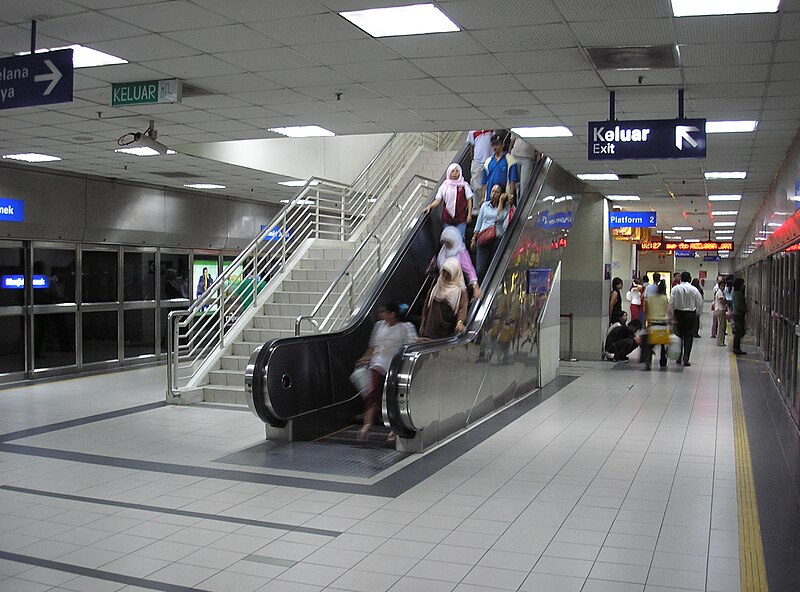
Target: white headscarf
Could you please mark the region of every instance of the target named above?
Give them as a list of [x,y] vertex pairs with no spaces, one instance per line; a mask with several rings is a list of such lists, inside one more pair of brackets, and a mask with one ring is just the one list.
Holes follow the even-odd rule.
[[[448,167],[445,180],[440,187],[439,192],[444,202],[444,206],[452,218],[455,215],[456,204],[459,187],[464,187],[468,185],[463,178],[463,171],[458,163],[451,163]],[[459,174],[458,178],[454,180],[450,178],[451,173],[453,169],[457,169]]]
[[[445,226],[442,232],[440,239],[443,245],[437,256],[437,268],[441,270],[447,258],[457,258],[459,253],[466,249],[460,233],[456,227],[452,226]],[[449,249],[444,243],[446,241],[453,245]]]
[[[465,284],[461,270],[460,264],[457,259],[450,257],[444,263],[441,267],[439,275],[432,291],[428,304],[430,305],[434,300],[444,302],[448,304],[455,314],[458,310],[459,303],[462,292],[465,288]],[[445,279],[445,270],[449,275],[449,281]]]

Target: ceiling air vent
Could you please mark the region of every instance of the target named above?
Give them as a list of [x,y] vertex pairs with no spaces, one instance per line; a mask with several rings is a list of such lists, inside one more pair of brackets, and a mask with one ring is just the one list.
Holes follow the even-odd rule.
[[213,92],[184,82],[182,86],[182,98],[191,98],[204,96],[208,96],[217,94]]
[[664,45],[660,46],[630,47],[587,48],[590,59],[598,70],[652,69],[669,68],[674,68],[678,67],[676,50],[674,45]]

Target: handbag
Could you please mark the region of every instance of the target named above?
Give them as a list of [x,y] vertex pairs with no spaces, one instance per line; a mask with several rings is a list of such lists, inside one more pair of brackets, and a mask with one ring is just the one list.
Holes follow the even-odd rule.
[[367,365],[361,365],[360,366],[356,366],[350,376],[351,383],[355,386],[362,398],[365,398],[369,392],[371,387],[371,373]]
[[661,326],[652,326],[647,328],[648,342],[651,345],[665,345],[669,344],[670,338],[670,332],[668,328]]
[[484,246],[490,243],[496,239],[496,227],[497,226],[493,225],[481,231],[477,235],[477,244],[480,246]]

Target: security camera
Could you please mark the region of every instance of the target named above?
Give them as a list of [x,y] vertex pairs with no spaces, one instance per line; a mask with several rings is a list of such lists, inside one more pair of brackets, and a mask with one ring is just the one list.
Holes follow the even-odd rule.
[[134,140],[131,144],[147,147],[163,155],[167,154],[168,148],[163,144],[159,142],[154,138],[147,134],[147,132],[136,132],[132,135]]

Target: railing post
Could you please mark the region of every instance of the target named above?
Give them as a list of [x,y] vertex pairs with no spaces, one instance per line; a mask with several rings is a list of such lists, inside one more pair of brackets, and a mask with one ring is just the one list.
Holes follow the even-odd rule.
[[348,288],[349,294],[349,303],[350,313],[352,313],[354,306],[353,295],[353,291],[354,281],[352,276],[348,271],[346,275],[349,277],[349,284]]
[[253,291],[252,300],[250,304],[251,309],[256,307],[256,301],[258,293],[259,263],[259,259],[258,255],[259,251],[259,245],[256,245],[253,250]]
[[224,347],[225,319],[225,287],[223,283],[219,289],[218,301],[219,301],[218,307],[219,315],[219,341],[220,347]]

